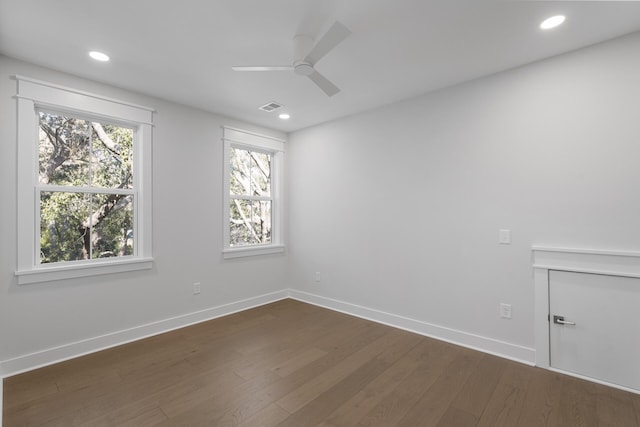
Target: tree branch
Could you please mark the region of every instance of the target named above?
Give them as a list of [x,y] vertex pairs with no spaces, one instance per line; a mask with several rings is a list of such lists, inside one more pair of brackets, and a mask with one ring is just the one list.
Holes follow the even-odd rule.
[[118,151],[118,146],[107,134],[100,123],[92,122],[91,125],[100,140],[105,147],[106,148],[113,153],[119,156],[120,154],[119,149]]
[[53,151],[47,162],[43,177],[42,178],[43,184],[49,184],[50,178],[58,167],[61,166],[68,157],[69,149],[64,139],[59,134],[59,127],[54,131],[51,126],[43,122],[40,127],[41,127],[47,136],[47,137],[53,146]]
[[234,199],[234,203],[236,206],[245,225],[250,231],[252,235],[256,240],[260,242],[261,240],[258,236],[250,222],[246,217],[241,207],[238,199]]

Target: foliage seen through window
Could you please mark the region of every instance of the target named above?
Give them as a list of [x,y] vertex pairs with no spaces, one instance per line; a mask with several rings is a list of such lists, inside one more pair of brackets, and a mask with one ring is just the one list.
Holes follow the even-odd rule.
[[246,149],[231,147],[230,154],[230,208],[230,246],[239,246],[271,243],[272,216],[271,181],[271,155]]
[[134,213],[133,168],[133,130],[125,127],[41,111],[39,115],[39,190],[40,210],[40,263],[48,263],[133,255]]

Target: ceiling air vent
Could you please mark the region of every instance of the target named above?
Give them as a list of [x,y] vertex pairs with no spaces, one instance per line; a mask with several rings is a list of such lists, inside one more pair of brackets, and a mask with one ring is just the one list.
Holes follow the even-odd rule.
[[282,105],[276,102],[272,101],[260,107],[259,108],[259,109],[267,112],[271,112],[278,109],[282,107]]

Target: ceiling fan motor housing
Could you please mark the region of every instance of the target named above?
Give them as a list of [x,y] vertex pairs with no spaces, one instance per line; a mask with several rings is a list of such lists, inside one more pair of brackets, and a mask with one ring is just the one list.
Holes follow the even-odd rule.
[[304,76],[308,76],[312,74],[315,71],[313,67],[310,63],[302,61],[298,62],[296,62],[293,66],[295,74]]

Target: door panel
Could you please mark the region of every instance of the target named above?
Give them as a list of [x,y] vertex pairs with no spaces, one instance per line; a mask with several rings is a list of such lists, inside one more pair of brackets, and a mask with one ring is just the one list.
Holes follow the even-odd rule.
[[[555,271],[549,271],[550,339],[550,365],[555,368],[583,375],[616,384],[640,390],[640,279],[635,278]],[[562,325],[554,323],[554,315],[563,316],[565,321],[576,323]]]

